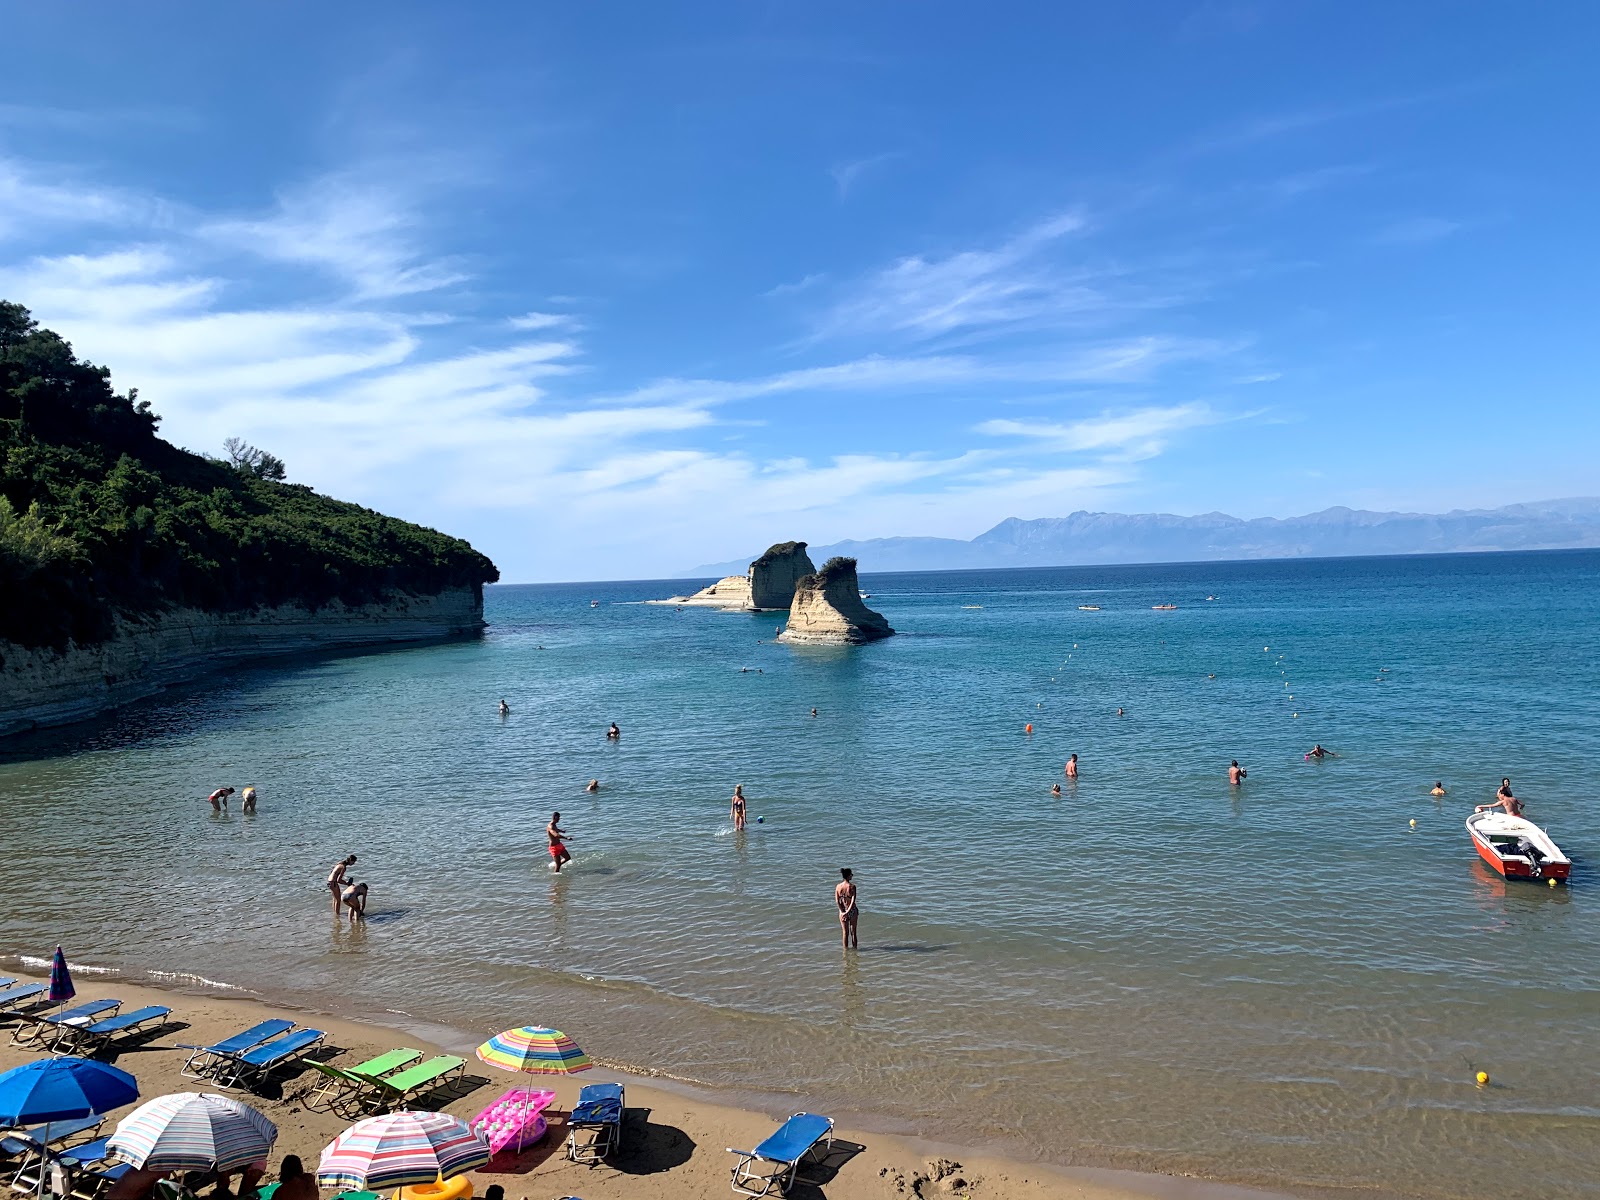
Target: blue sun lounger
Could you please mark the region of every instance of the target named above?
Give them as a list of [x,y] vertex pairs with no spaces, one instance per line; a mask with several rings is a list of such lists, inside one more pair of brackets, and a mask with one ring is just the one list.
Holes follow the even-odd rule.
[[120,1007],[121,1001],[113,998],[88,1002],[52,1013],[17,1013],[18,1025],[12,1032],[11,1043],[16,1046],[59,1040],[64,1029],[77,1025],[88,1025],[95,1019],[113,1015]]
[[34,983],[9,988],[0,992],[0,1016],[10,1016],[22,1011],[25,1003],[28,1008],[38,1007],[40,1004],[49,1003],[45,984]]
[[567,1157],[573,1162],[594,1163],[606,1157],[620,1146],[625,1108],[624,1086],[618,1083],[603,1083],[584,1086],[568,1119]]
[[52,1053],[93,1055],[122,1040],[135,1038],[167,1024],[172,1010],[163,1006],[148,1006],[81,1026],[65,1027],[52,1047]]
[[231,1059],[289,1031],[295,1027],[295,1021],[283,1019],[269,1019],[233,1036],[208,1046],[181,1044],[176,1048],[191,1052],[180,1073],[183,1077],[199,1080],[213,1075]]
[[821,1146],[831,1148],[834,1120],[817,1114],[796,1113],[751,1152],[729,1148],[729,1152],[740,1156],[732,1172],[732,1187],[735,1192],[754,1197],[763,1197],[775,1189],[781,1197],[793,1183],[801,1163]]
[[223,1088],[249,1087],[262,1082],[273,1070],[301,1059],[324,1040],[326,1035],[324,1031],[312,1029],[300,1029],[241,1054],[227,1057],[216,1073],[216,1082]]

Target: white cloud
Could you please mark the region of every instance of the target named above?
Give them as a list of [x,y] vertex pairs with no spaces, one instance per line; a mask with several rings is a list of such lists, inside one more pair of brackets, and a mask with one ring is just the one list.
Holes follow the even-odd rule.
[[168,217],[169,207],[157,200],[130,190],[63,181],[64,171],[45,172],[12,159],[0,158],[0,239],[15,239],[23,235],[37,236],[42,230],[78,225],[143,226],[161,223]]
[[559,314],[533,311],[521,316],[509,318],[507,324],[514,329],[525,331],[571,327],[576,324],[575,319],[567,314]]
[[1042,443],[1054,450],[1073,452],[1098,451],[1116,459],[1130,460],[1154,457],[1163,451],[1174,434],[1201,426],[1217,424],[1232,418],[1219,414],[1203,403],[1194,402],[1175,406],[1141,408],[1060,423],[999,419],[983,422],[976,427],[977,432],[998,437],[1021,437]]
[[1065,236],[1083,230],[1088,223],[1080,213],[1062,213],[1039,223],[994,249],[961,251],[941,258],[909,256],[870,276],[824,316],[819,332],[825,336],[897,333],[924,340],[964,330],[994,328],[1095,309],[1107,302],[1095,289],[1038,261],[1037,255]]
[[1466,227],[1465,223],[1440,217],[1424,216],[1394,222],[1378,231],[1372,239],[1379,244],[1399,245],[1427,243],[1449,237]]
[[393,180],[363,179],[354,173],[330,175],[280,193],[273,213],[254,219],[229,218],[204,224],[201,235],[230,248],[281,262],[314,266],[325,270],[351,286],[357,299],[391,298],[436,290],[461,282],[465,277],[445,259],[427,256],[420,248],[421,221]]

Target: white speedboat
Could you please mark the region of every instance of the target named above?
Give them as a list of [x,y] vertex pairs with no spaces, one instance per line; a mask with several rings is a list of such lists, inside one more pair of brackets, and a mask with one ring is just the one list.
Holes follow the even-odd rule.
[[1572,863],[1543,829],[1525,818],[1512,816],[1499,809],[1473,813],[1465,822],[1480,857],[1507,879],[1544,879],[1567,880]]

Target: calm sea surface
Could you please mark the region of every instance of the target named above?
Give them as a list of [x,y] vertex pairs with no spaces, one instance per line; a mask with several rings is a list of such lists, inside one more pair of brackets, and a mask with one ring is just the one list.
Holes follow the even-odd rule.
[[[863,582],[901,637],[839,651],[767,644],[779,619],[641,605],[682,587],[639,583],[491,588],[482,641],[247,670],[91,726],[5,744],[0,762],[0,951],[43,956],[60,940],[77,962],[182,973],[349,1013],[440,1024],[476,1036],[522,1021],[560,1025],[599,1058],[767,1101],[1064,1162],[1190,1172],[1279,1186],[1352,1185],[1431,1197],[1600,1196],[1600,553],[1573,553],[882,575]],[[1505,775],[1575,862],[1571,887],[1506,884],[1476,860],[1461,820]],[[356,931],[332,921],[323,876],[348,851],[372,889],[372,920]],[[830,895],[841,864],[856,870],[863,910],[860,955],[842,955]],[[259,787],[259,815],[213,817],[203,796],[221,782]],[[541,827],[555,808],[573,834],[571,869],[551,875]],[[726,803],[735,782],[750,796],[751,830],[733,834]],[[1082,780],[1050,796],[1071,751],[1081,754]],[[1250,775],[1233,791],[1224,772],[1236,756]],[[1305,762],[1314,739],[1341,757]]]

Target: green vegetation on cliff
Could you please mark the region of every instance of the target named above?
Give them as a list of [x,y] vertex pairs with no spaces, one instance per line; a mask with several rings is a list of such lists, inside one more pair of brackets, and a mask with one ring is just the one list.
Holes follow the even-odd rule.
[[467,542],[317,494],[305,486],[281,483],[282,461],[240,443],[229,443],[231,463],[192,454],[156,437],[157,417],[132,389],[124,397],[112,391],[108,370],[79,360],[66,340],[37,326],[24,307],[0,300],[0,639],[30,647],[97,642],[112,634],[116,613],[149,613],[179,605],[219,612],[294,601],[314,606],[336,599],[353,604],[375,601],[396,590],[426,594],[495,581],[499,571]]

